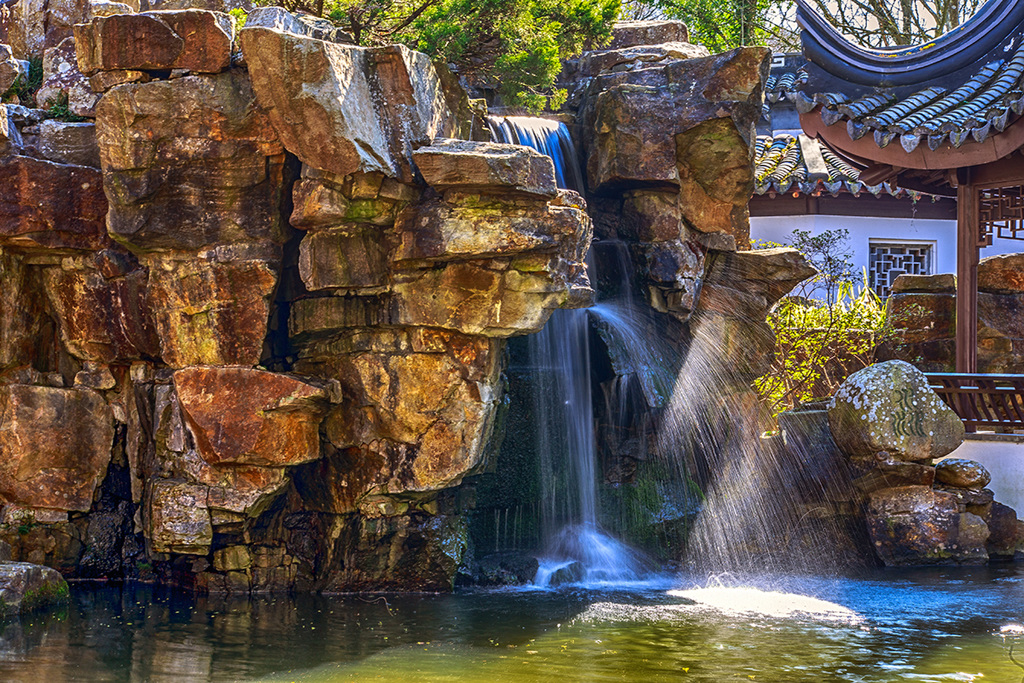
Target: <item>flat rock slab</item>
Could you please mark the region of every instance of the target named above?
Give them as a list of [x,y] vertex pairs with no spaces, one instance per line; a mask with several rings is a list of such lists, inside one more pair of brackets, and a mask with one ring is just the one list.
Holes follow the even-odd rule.
[[413,153],[413,159],[428,185],[440,190],[452,188],[487,190],[511,190],[553,198],[557,193],[553,163],[551,158],[530,148],[517,145],[444,139],[435,141],[429,146],[420,148]]
[[48,608],[67,603],[69,596],[68,584],[58,571],[49,567],[23,562],[0,562],[0,616],[11,616]]
[[938,458],[950,453],[962,443],[965,432],[962,421],[931,389],[924,374],[908,363],[897,360],[876,364],[850,375],[835,394],[829,412],[829,421],[835,442],[849,457],[868,456],[884,450],[901,461],[923,461]]
[[228,14],[204,10],[190,9],[145,12],[141,14],[122,14],[94,18],[90,23],[77,25],[75,29],[78,66],[83,75],[91,75],[99,71],[120,70],[161,70],[182,69],[200,73],[216,73],[230,67],[234,34],[233,21]]

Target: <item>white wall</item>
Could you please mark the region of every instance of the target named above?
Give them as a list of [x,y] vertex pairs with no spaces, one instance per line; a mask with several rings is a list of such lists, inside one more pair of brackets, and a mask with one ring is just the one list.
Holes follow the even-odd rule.
[[[935,273],[956,273],[956,220],[889,218],[819,215],[780,216],[751,217],[751,239],[755,241],[788,242],[794,229],[806,230],[814,234],[827,230],[849,229],[849,238],[856,272],[868,266],[869,240],[884,241],[932,243]],[[981,258],[998,254],[1024,252],[1024,241],[1002,240],[996,238],[992,246],[981,250]]]
[[996,501],[1013,508],[1017,512],[1018,518],[1024,518],[1024,435],[997,435],[979,434],[968,435],[963,444],[947,457],[969,459],[980,463],[992,474],[992,480],[988,487],[994,492]]

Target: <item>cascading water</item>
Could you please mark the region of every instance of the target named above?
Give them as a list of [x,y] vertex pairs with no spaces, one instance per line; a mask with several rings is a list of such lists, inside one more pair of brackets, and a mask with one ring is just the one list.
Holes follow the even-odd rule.
[[[555,582],[609,582],[633,580],[639,576],[642,562],[638,554],[603,531],[598,522],[596,447],[593,416],[588,312],[584,310],[556,310],[541,332],[528,338],[530,365],[534,377],[533,402],[537,428],[536,442],[541,462],[542,530],[548,544],[534,583],[543,587]],[[558,186],[582,191],[582,180],[573,143],[565,124],[536,117],[493,117],[489,120],[492,133],[497,140],[531,147],[553,158]],[[567,481],[561,485],[555,473],[555,458],[561,456],[567,459]]]

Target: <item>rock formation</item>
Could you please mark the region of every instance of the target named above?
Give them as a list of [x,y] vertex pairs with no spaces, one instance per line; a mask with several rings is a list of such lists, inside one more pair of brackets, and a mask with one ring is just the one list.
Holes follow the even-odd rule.
[[[577,62],[579,120],[590,205],[575,191],[556,188],[552,159],[521,147],[472,140],[467,96],[425,56],[400,46],[364,48],[323,22],[272,8],[254,9],[241,31],[224,12],[190,8],[138,12],[139,7],[57,3],[37,12],[22,0],[1,21],[0,87],[23,59],[43,57],[44,83],[35,103],[0,105],[0,410],[0,531],[18,559],[53,566],[69,577],[146,579],[212,591],[449,589],[468,556],[471,488],[461,484],[490,466],[501,435],[506,339],[539,331],[555,309],[588,305],[594,297],[584,261],[594,234],[626,241],[649,302],[675,335],[697,310],[704,326],[739,351],[750,328],[763,337],[766,308],[809,271],[791,252],[746,253],[753,132],[769,52],[749,47],[714,56],[689,43],[680,23],[624,26],[611,48],[586,54]],[[763,339],[743,351],[748,374],[764,353]]]

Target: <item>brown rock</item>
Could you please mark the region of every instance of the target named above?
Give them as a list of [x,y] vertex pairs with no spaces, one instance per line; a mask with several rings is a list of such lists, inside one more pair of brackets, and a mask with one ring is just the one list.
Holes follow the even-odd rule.
[[248,569],[252,563],[252,559],[249,550],[246,546],[231,546],[217,550],[213,554],[213,566],[218,571],[236,571]]
[[[111,245],[106,230],[107,201],[103,194],[102,177],[96,169],[62,164],[21,156],[12,155],[0,158],[0,187],[6,188],[0,195],[0,245],[25,249],[88,250],[101,250]],[[40,201],[40,197],[47,197],[47,202]]]
[[58,45],[46,50],[43,61],[43,81],[35,96],[37,104],[42,108],[46,108],[65,100],[68,108],[76,116],[89,117],[95,116],[95,107],[98,97],[92,89],[88,79],[79,71],[76,56],[75,41],[73,37],[68,37]]
[[612,31],[612,41],[607,48],[616,49],[642,45],[655,45],[663,43],[676,42],[688,43],[689,37],[687,26],[682,21],[672,20],[651,20],[647,21],[621,21],[614,23]]
[[253,94],[245,71],[234,70],[213,76],[191,76],[168,81],[120,85],[106,94],[97,108],[97,125],[105,187],[111,205],[107,223],[111,234],[136,251],[195,249],[225,244],[284,242],[280,207],[283,191],[284,158],[280,144],[265,117],[252,103]]
[[956,303],[955,294],[905,292],[891,295],[886,302],[886,316],[899,342],[905,344],[914,344],[945,339],[953,339],[955,335],[955,319]]
[[207,487],[170,480],[157,480],[149,483],[147,490],[147,500],[145,522],[146,535],[151,551],[203,555],[208,554],[213,535],[210,513],[207,507]]
[[1005,293],[1024,293],[1024,253],[1015,253],[992,256],[981,259],[978,266],[978,292]]
[[259,361],[268,324],[271,296],[277,281],[276,266],[260,260],[245,260],[222,263],[195,261],[158,261],[150,264],[147,298],[155,322],[164,362],[176,368],[194,365],[256,365]]
[[123,70],[104,71],[99,72],[89,77],[90,86],[95,93],[104,93],[117,85],[138,82],[148,82],[150,79],[149,75],[144,72],[135,70]]
[[645,44],[585,52],[580,59],[580,75],[585,77],[598,75],[605,72],[632,70],[640,68],[650,68],[681,60],[708,57],[710,53],[705,47],[682,41],[675,41],[656,44]]
[[590,82],[581,110],[588,187],[596,193],[621,188],[654,187],[679,188],[682,216],[693,227],[702,232],[735,234],[738,243],[745,242],[748,229],[746,205],[754,183],[751,164],[753,125],[760,113],[762,80],[766,77],[768,52],[762,48],[741,48],[710,57],[671,61],[660,67],[600,75]]
[[956,294],[956,277],[952,274],[918,275],[909,274],[904,274],[897,277],[890,289],[891,294],[910,293]]
[[75,38],[78,45],[78,62],[81,72],[88,75],[107,70],[160,70],[181,69],[199,73],[216,73],[227,69],[231,62],[231,50],[234,34],[233,22],[228,14],[195,9],[156,11],[139,14],[121,14],[95,18],[88,24],[75,26]]
[[105,476],[111,453],[114,431],[111,411],[100,395],[90,390],[9,385],[0,387],[0,494],[6,501],[30,507],[86,512],[91,508],[95,489]]
[[299,260],[300,277],[308,290],[373,288],[386,285],[389,279],[390,265],[387,241],[380,228],[358,224],[350,228],[331,230],[322,230],[308,234],[300,243]]
[[882,489],[911,486],[919,486],[932,487],[935,479],[935,468],[929,465],[899,461],[883,451],[873,456],[850,458],[852,479],[855,487],[863,493],[868,494]]
[[1007,557],[1013,557],[1021,548],[1024,543],[1024,532],[1015,512],[1012,508],[994,501],[991,506],[987,515],[983,517],[990,531],[987,547],[990,556]]
[[960,488],[977,489],[983,489],[991,480],[991,475],[985,467],[977,462],[960,458],[947,458],[936,464],[936,481],[946,485]]
[[0,17],[0,42],[10,44],[16,58],[27,60],[34,58],[42,58],[46,49],[54,47],[71,35],[74,25],[87,20],[89,16],[89,0],[20,0],[19,2],[9,3]]
[[583,210],[566,206],[554,206],[539,202],[512,203],[503,199],[487,201],[483,198],[470,206],[431,199],[412,206],[399,215],[396,225],[400,240],[395,261],[415,260],[448,261],[458,259],[493,258],[530,252],[585,251],[589,220]]
[[240,464],[270,466],[294,465],[317,459],[320,455],[318,426],[326,410],[327,397],[323,389],[289,376],[245,368],[191,367],[174,372],[174,383],[184,415],[201,456],[210,464]]
[[950,494],[933,490],[924,486],[907,486],[876,491],[870,495],[866,512],[869,535],[879,556],[887,566],[907,566],[931,564],[978,564],[986,562],[988,557],[985,547],[988,531],[983,521],[970,513],[959,514],[956,499]]
[[547,197],[553,197],[557,194],[552,159],[526,146],[444,139],[436,140],[429,146],[420,148],[413,153],[413,159],[427,184],[439,190],[451,189],[489,191],[515,191]]
[[59,268],[48,268],[43,272],[46,293],[56,315],[62,340],[67,351],[79,359],[106,363],[160,357],[160,348],[155,326],[146,301],[147,272],[142,269],[135,269],[123,275],[106,278],[99,270],[86,268],[67,270]]
[[355,172],[378,172],[407,181],[414,180],[410,158],[412,149],[440,137],[450,137],[457,125],[446,104],[439,79],[427,56],[400,46],[364,48],[326,42],[246,22],[239,38],[259,103],[266,111],[286,148],[307,165],[342,176]]
[[44,300],[38,270],[26,266],[23,258],[0,248],[0,369],[15,366],[28,366],[36,359],[44,317]]
[[739,251],[718,255],[706,278],[709,282],[732,287],[764,299],[769,307],[792,290],[796,285],[818,273],[802,254],[794,249],[782,247],[780,248]]

